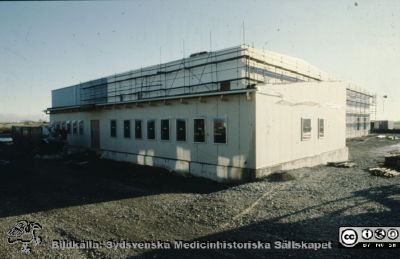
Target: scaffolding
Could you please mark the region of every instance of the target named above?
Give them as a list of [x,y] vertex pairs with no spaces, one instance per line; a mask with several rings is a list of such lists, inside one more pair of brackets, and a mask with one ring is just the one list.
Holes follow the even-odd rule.
[[81,105],[126,102],[172,96],[176,96],[200,93],[207,93],[251,88],[260,83],[286,83],[308,81],[321,81],[325,78],[320,71],[303,61],[274,53],[262,51],[242,45],[238,47],[212,52],[201,52],[192,54],[188,58],[130,71],[100,79],[79,84]]
[[376,110],[376,96],[369,93],[360,89],[354,88],[353,86],[349,86],[346,90],[346,137],[348,138],[359,137],[363,136],[368,135],[370,131],[370,127],[371,117]]

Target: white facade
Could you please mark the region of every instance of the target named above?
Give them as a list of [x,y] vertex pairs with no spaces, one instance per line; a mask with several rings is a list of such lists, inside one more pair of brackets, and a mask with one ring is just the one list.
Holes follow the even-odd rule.
[[[254,100],[247,100],[246,94],[227,95],[222,101],[220,96],[213,96],[200,100],[196,98],[170,101],[167,105],[162,102],[157,102],[145,104],[141,107],[116,107],[94,111],[74,113],[62,113],[51,115],[51,122],[69,121],[74,117],[74,121],[83,121],[84,129],[84,134],[68,134],[68,142],[72,145],[91,148],[90,120],[100,120],[100,151],[105,158],[131,162],[146,165],[157,166],[180,172],[189,172],[217,180],[232,178],[241,179],[241,175],[228,176],[227,174],[235,174],[235,168],[255,168],[254,139]],[[227,124],[226,133],[226,144],[215,144],[213,138],[213,119],[224,118]],[[194,140],[194,119],[205,119],[205,141],[197,143]],[[182,119],[186,121],[186,141],[178,141],[176,135],[176,119]],[[169,140],[161,140],[161,121],[166,119],[170,121]],[[148,139],[147,132],[147,123],[150,119],[155,121],[155,139]],[[137,120],[142,121],[142,135],[140,139],[136,138],[134,126]],[[130,121],[130,137],[125,137],[123,125],[125,119]],[[116,120],[116,137],[111,137],[110,120]]]
[[[52,91],[53,107],[48,109],[51,122],[59,127],[70,128],[67,141],[71,145],[95,149],[106,158],[166,168],[174,171],[185,172],[219,181],[244,181],[264,176],[274,171],[346,160],[348,156],[345,144],[346,130],[346,82],[330,82],[327,75],[303,61],[274,53],[261,51],[243,46],[215,52],[195,54],[186,59],[132,71]],[[136,128],[141,120],[141,138],[137,137]]]
[[[347,160],[347,150],[345,140],[346,129],[345,124],[346,102],[345,104],[346,84],[342,82],[316,82],[314,83],[298,83],[287,85],[270,85],[260,86],[256,94],[256,167],[259,171],[266,168],[267,174],[272,170],[290,169],[305,166],[312,166],[332,161],[342,161]],[[310,119],[311,125],[311,135],[305,139],[302,138],[302,119]],[[318,120],[324,120],[323,134],[319,134]]]

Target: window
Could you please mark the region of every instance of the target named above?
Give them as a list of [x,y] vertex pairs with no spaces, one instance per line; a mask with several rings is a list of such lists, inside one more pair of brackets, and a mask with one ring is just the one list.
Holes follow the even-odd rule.
[[360,125],[361,127],[360,122],[360,118],[357,118],[357,130],[360,130]]
[[311,119],[306,118],[302,118],[301,121],[302,132],[301,133],[301,139],[303,140],[307,140],[311,139],[311,129],[312,131],[311,124]]
[[73,121],[73,134],[76,135],[77,133],[77,128],[78,124],[77,126],[77,121]]
[[367,128],[367,117],[364,117],[363,129],[366,130]]
[[80,121],[79,122],[79,134],[82,135],[84,134],[84,121],[82,120]]
[[67,124],[67,133],[70,134],[71,134],[71,122],[69,121],[68,120],[66,126]]
[[176,122],[176,140],[179,141],[186,141],[186,121],[182,119],[177,119]]
[[218,118],[213,120],[214,136],[214,143],[226,143],[226,130],[227,126],[226,124],[226,120],[222,118]]
[[194,119],[194,142],[205,142],[205,120],[203,119]]
[[140,120],[135,120],[135,138],[138,139],[142,139],[142,121]]
[[23,128],[22,130],[22,134],[25,138],[26,137],[29,135],[29,129],[27,128]]
[[229,91],[230,89],[230,81],[224,81],[220,83],[220,91]]
[[168,119],[163,119],[165,120],[161,120],[161,140],[169,140],[170,138],[170,124]]
[[318,134],[319,138],[325,137],[324,136],[324,119],[318,119]]
[[117,135],[117,129],[116,120],[111,120],[110,123],[110,136],[112,137],[116,137]]
[[147,139],[155,139],[155,120],[150,120],[148,121],[147,122]]
[[130,138],[131,136],[130,124],[130,120],[124,120],[124,138]]

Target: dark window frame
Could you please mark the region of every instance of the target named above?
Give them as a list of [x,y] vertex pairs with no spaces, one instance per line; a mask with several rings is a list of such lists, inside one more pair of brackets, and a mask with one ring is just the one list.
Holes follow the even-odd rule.
[[[228,125],[227,118],[219,117],[213,119],[213,143],[216,144],[227,144],[228,129]],[[221,123],[221,120],[224,125],[224,127],[223,132],[219,133],[218,131],[221,129],[217,128],[216,127],[216,123]],[[219,137],[218,135],[223,133],[223,137]],[[220,140],[218,139],[221,138]]]
[[72,133],[73,135],[77,135],[78,133],[78,121],[74,120],[73,122],[72,120]]
[[[176,124],[175,122],[176,130],[176,141],[179,142],[186,142],[187,140],[187,120],[185,119],[176,119]],[[183,122],[184,124],[184,139],[183,139],[181,134],[180,136],[180,132],[179,128],[182,128],[178,126],[178,122]]]
[[[193,139],[194,143],[205,143],[206,141],[206,128],[207,130],[206,123],[206,119],[204,118],[194,118],[193,121]],[[202,132],[204,134],[200,135],[200,139],[202,136],[202,140],[199,140],[198,135],[201,134],[201,131],[198,131],[199,126],[196,123],[196,121],[200,121],[201,119],[203,122],[203,127]]]
[[[147,124],[146,122],[147,127],[146,129],[147,135],[147,140],[156,140],[156,120],[154,119],[150,119],[152,120],[147,120]],[[148,131],[151,129],[151,127],[149,127],[150,123],[154,123],[153,127],[152,128],[153,128],[153,132]],[[150,132],[151,133],[151,137],[150,134]]]
[[67,121],[66,124],[66,126],[67,134],[71,134],[72,132],[71,121]]
[[[135,139],[143,139],[143,123],[141,119],[135,119]],[[140,132],[140,136],[137,135],[139,135],[138,133]],[[138,129],[138,125],[139,127],[141,129]]]
[[231,89],[231,81],[228,80],[220,82],[220,91],[230,91]]
[[78,124],[78,127],[79,135],[84,135],[84,121],[82,120],[80,120]]
[[[319,138],[323,138],[325,135],[325,120],[323,118],[319,118],[318,121],[318,136]],[[322,132],[321,129],[321,125],[322,127]],[[321,123],[322,121],[322,125]]]
[[[170,139],[170,131],[171,133],[170,126],[170,119],[164,119],[160,120],[160,140],[165,141],[169,141]],[[168,126],[167,124],[166,132],[165,131],[165,127],[166,125],[162,125],[167,122]]]
[[[311,118],[301,118],[301,140],[304,141],[310,140],[312,136],[312,122]],[[305,128],[305,125],[308,120],[309,122],[309,127]],[[305,130],[306,128],[307,130],[307,131]]]
[[123,127],[124,133],[123,131],[124,138],[129,138],[127,139],[131,138],[131,120],[124,120],[123,123]]
[[110,122],[110,137],[116,138],[117,136],[117,120],[115,119],[111,119]]

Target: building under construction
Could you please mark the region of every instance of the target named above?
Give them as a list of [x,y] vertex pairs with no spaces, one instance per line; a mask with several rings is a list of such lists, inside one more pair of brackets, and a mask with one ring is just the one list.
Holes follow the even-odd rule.
[[196,53],[179,60],[126,72],[52,91],[52,107],[47,109],[52,123],[55,127],[68,129],[68,144],[97,150],[106,158],[161,167],[222,181],[242,181],[264,176],[274,171],[346,160],[348,155],[344,138],[368,134],[371,96],[361,91],[352,89],[348,83],[333,80],[326,74],[302,60],[267,51],[242,46],[217,51]]
[[346,116],[346,137],[349,138],[359,137],[368,135],[371,129],[370,130],[371,115],[375,112],[376,97],[370,93],[356,86],[349,84],[347,87],[346,101],[347,105]]

